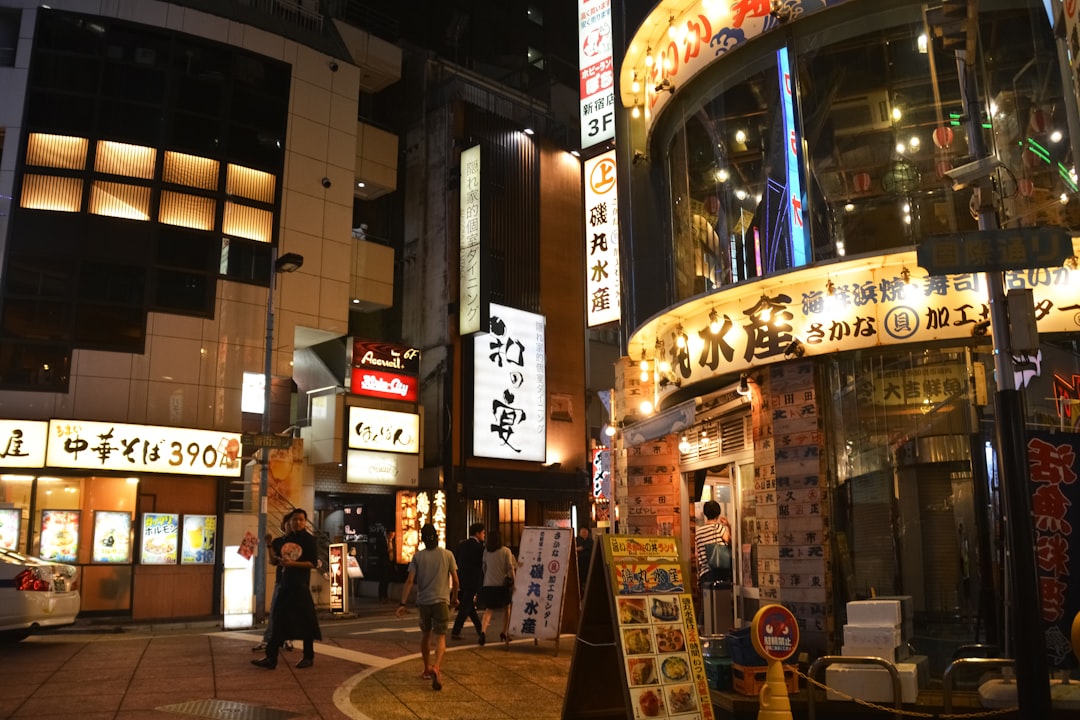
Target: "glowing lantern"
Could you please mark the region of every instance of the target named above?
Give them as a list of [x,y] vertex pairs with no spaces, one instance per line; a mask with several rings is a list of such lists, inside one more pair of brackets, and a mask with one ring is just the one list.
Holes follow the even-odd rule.
[[953,132],[951,128],[947,126],[943,126],[936,128],[933,132],[933,141],[936,147],[940,149],[948,148],[953,140]]
[[869,173],[863,172],[859,172],[854,175],[853,180],[854,187],[856,191],[862,193],[866,192],[870,189],[871,179]]
[[1023,197],[1029,197],[1033,194],[1034,188],[1034,182],[1029,178],[1024,177],[1024,178],[1019,179],[1017,185],[1019,194]]

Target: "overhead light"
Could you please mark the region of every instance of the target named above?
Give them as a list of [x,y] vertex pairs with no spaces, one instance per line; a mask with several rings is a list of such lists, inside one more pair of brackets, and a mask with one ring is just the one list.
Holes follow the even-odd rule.
[[653,404],[648,400],[644,400],[639,404],[639,409],[642,415],[648,415],[652,414],[653,410]]
[[654,64],[654,59],[652,56],[652,51],[651,46],[648,46],[646,50],[644,62],[647,67],[651,68]]
[[641,86],[638,76],[637,72],[635,69],[633,72],[631,87],[632,93],[636,94],[640,92]]
[[687,342],[687,336],[684,331],[683,327],[680,323],[676,329],[676,346],[680,349],[685,349]]
[[716,308],[710,309],[709,318],[709,329],[712,334],[715,335],[719,333],[721,326]]
[[604,431],[604,434],[609,437],[614,437],[617,431],[616,426],[608,424]]
[[641,114],[641,109],[639,105],[635,104],[632,109],[631,114],[634,119],[639,118]]
[[681,439],[678,445],[679,452],[683,454],[689,453],[691,449],[691,446],[685,434]]
[[531,136],[535,134],[535,132],[532,127],[527,127],[523,129],[523,132],[527,135]]
[[357,181],[356,186],[359,188],[365,188],[366,184],[362,181]]
[[295,253],[286,253],[278,257],[275,263],[275,270],[280,273],[291,273],[301,268],[305,260],[302,255]]
[[581,156],[580,152],[576,149],[573,149],[568,152],[572,155],[577,158],[580,158]]
[[911,273],[905,265],[900,272],[900,276],[904,285],[910,284]]
[[674,22],[674,15],[669,15],[669,25],[667,31],[668,37],[672,40],[677,40],[678,31]]
[[360,304],[360,300],[357,298],[352,298],[351,302],[353,303],[351,304]]
[[750,395],[750,390],[749,386],[750,378],[747,373],[741,373],[739,384],[736,391],[739,395],[746,396]]

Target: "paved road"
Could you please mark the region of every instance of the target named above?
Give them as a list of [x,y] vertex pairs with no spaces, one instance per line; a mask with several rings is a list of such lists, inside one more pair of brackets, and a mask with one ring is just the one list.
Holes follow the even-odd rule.
[[249,661],[260,656],[250,650],[261,638],[254,632],[223,632],[212,623],[142,626],[84,623],[65,631],[34,636],[23,642],[0,645],[0,718],[47,720],[177,720],[182,717],[245,720],[413,720],[417,718],[507,720],[519,718],[559,720],[574,638],[564,635],[559,644],[518,641],[507,646],[493,642],[480,649],[474,642],[453,642],[444,664],[442,692],[433,692],[428,681],[420,680],[419,639],[415,613],[400,621],[376,604],[365,617],[322,619],[324,641],[317,643],[314,668],[295,669],[300,652],[283,653],[276,671],[256,668]]

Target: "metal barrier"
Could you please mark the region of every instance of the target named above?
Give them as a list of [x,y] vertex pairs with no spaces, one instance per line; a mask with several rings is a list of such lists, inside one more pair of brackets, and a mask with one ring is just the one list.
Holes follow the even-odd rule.
[[1015,667],[1015,660],[1008,658],[990,658],[962,657],[954,660],[945,669],[942,680],[943,686],[943,703],[944,713],[951,713],[952,707],[952,695],[955,669],[962,665],[982,665],[998,667]]
[[[816,673],[827,666],[838,663],[849,664],[876,665],[883,667],[890,673],[893,685],[894,706],[896,710],[894,715],[898,720],[901,716],[902,704],[902,693],[900,677],[894,664],[880,657],[860,656],[845,656],[825,655],[816,659],[808,669],[807,676],[811,681],[822,682],[816,679]],[[815,704],[816,689],[808,686],[808,720],[815,720]]]

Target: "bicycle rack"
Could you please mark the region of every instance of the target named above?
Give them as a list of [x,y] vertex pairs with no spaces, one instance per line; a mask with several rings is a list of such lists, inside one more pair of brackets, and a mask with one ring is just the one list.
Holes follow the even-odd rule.
[[1015,667],[1015,660],[1008,658],[990,658],[963,657],[953,660],[945,669],[942,680],[943,688],[943,702],[944,714],[952,713],[952,695],[955,669],[961,665],[984,665],[998,667]]
[[[808,669],[807,676],[812,680],[816,680],[816,675],[818,671],[830,665],[839,663],[846,664],[879,665],[889,671],[892,680],[895,711],[894,716],[897,720],[901,717],[902,703],[902,693],[900,677],[895,665],[884,658],[865,656],[845,656],[828,655],[817,658]],[[816,687],[808,687],[808,720],[815,720],[815,705]]]

